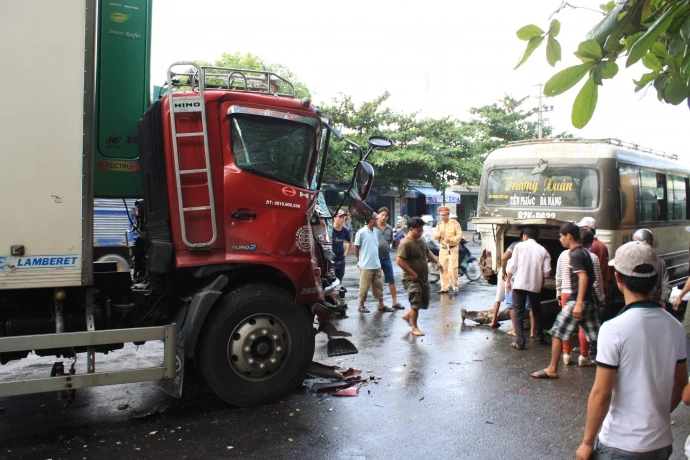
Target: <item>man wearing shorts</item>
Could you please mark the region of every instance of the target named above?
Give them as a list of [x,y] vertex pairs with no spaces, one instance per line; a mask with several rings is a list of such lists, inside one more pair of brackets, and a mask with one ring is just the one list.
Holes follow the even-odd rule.
[[[493,312],[492,321],[489,327],[496,328],[500,327],[500,323],[497,321],[498,311],[499,313],[500,303],[506,300],[505,281],[507,276],[506,267],[508,262],[512,256],[512,251],[519,241],[514,241],[504,253],[501,260],[501,266],[497,275],[497,289],[495,301],[493,307]],[[512,304],[511,302],[511,323],[512,321]],[[522,232],[520,235],[520,239],[522,239]]]
[[428,309],[430,290],[428,278],[428,259],[436,263],[442,274],[443,268],[433,253],[429,251],[422,235],[425,223],[420,217],[413,217],[409,223],[408,235],[401,242],[398,250],[396,263],[403,269],[402,279],[403,284],[408,294],[410,308],[402,317],[411,326],[413,335],[418,336],[425,335],[418,327],[417,321],[420,309]]
[[593,288],[595,276],[592,260],[587,250],[583,247],[581,239],[580,229],[575,223],[566,223],[559,228],[561,244],[569,250],[569,270],[571,285],[571,291],[566,304],[559,313],[550,332],[552,336],[552,348],[550,365],[545,369],[534,372],[530,376],[539,379],[552,379],[558,377],[558,367],[563,347],[563,342],[570,339],[570,337],[579,325],[590,342],[596,341],[599,328],[599,323]]
[[389,215],[389,211],[387,207],[383,207],[378,210],[378,215],[377,226],[380,231],[379,242],[379,257],[384,279],[384,283],[388,285],[391,295],[393,304],[392,308],[402,310],[405,308],[397,301],[397,292],[393,270],[392,262],[390,256],[390,248],[392,244],[394,236],[393,228],[387,222]]

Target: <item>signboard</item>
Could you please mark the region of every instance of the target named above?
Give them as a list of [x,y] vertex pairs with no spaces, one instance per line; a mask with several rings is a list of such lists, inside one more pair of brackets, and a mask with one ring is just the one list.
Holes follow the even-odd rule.
[[598,177],[595,170],[584,168],[548,168],[540,174],[532,174],[532,168],[527,169],[497,169],[490,172],[487,179],[486,202],[487,206],[514,207],[533,207],[556,208],[566,207],[595,208],[598,202]]

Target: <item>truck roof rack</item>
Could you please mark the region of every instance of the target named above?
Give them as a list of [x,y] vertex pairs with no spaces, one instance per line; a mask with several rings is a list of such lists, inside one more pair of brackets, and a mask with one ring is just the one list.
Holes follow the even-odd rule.
[[545,143],[603,143],[626,148],[642,153],[644,153],[673,160],[678,160],[678,155],[674,154],[670,154],[659,150],[642,147],[640,145],[624,141],[614,138],[590,139],[578,138],[549,138],[547,139],[531,139],[507,142],[509,143],[506,145],[512,146]]
[[172,72],[172,65],[170,70],[171,74],[172,88],[189,87],[192,91],[197,90],[202,86],[204,90],[225,90],[245,92],[254,92],[287,97],[295,97],[295,87],[290,81],[272,72],[264,71],[206,66],[199,66],[195,64],[192,68],[188,68],[183,72]]

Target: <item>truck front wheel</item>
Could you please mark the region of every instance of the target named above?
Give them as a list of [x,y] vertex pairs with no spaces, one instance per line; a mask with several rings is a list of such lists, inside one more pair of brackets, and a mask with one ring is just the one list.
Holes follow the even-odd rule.
[[203,376],[212,391],[223,400],[235,406],[247,406],[265,403],[279,398],[296,389],[306,376],[307,369],[313,357],[315,342],[312,319],[306,308],[295,305],[287,292],[273,286],[261,284],[245,285],[227,294],[221,299],[221,303],[208,317],[200,341],[200,357]]

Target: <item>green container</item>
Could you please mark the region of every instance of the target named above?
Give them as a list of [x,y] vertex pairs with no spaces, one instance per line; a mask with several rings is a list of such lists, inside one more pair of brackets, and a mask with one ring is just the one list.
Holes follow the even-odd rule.
[[96,81],[96,121],[94,171],[94,196],[104,198],[138,198],[143,196],[141,172],[139,163],[137,121],[150,105],[150,65],[152,0],[122,0],[116,1],[100,1],[100,24]]

